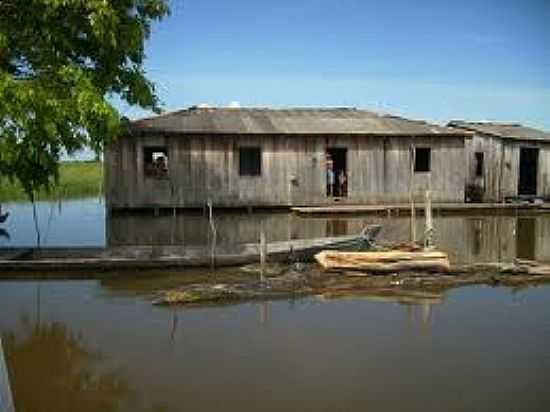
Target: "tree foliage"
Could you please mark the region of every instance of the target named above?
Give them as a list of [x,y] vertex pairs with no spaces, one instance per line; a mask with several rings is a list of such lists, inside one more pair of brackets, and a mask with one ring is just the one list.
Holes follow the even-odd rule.
[[157,111],[159,103],[154,86],[146,77],[144,71],[144,42],[149,37],[152,23],[163,18],[169,12],[167,0],[0,0],[0,176],[19,181],[29,196],[42,188],[48,188],[57,180],[59,159],[63,152],[71,154],[87,146],[99,152],[120,130],[119,115],[108,99],[115,96],[130,104]]

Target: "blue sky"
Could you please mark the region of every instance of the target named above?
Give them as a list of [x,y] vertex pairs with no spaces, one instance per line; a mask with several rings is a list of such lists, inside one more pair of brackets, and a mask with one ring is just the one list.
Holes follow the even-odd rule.
[[[146,69],[149,77],[155,82],[167,111],[201,103],[223,106],[237,100],[242,106],[353,106],[439,122],[455,119],[512,121],[550,130],[550,0],[381,1],[355,0],[287,0],[269,1],[254,0],[172,0],[172,15],[155,26],[147,47]],[[142,115],[140,111],[123,107],[122,112],[131,118]]]

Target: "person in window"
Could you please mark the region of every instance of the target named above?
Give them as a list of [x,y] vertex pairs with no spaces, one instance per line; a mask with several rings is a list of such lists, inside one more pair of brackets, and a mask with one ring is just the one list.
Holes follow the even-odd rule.
[[156,175],[160,177],[164,177],[168,175],[168,169],[166,161],[166,158],[163,156],[159,156],[156,161]]

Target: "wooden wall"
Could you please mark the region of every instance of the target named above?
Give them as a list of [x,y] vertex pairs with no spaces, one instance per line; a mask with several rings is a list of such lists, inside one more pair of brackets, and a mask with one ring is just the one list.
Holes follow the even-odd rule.
[[[431,187],[433,200],[437,202],[464,202],[464,184],[466,177],[464,139],[459,137],[432,137],[428,138],[345,136],[331,137],[285,136],[148,136],[144,137],[122,137],[106,150],[105,163],[107,206],[114,208],[153,207],[203,207],[209,198],[217,207],[316,205],[331,204],[335,201],[326,197],[326,185],[325,152],[327,147],[344,147],[348,149],[348,197],[340,202],[368,204],[408,202],[411,181],[414,195],[420,201],[427,187]],[[146,146],[166,146],[168,150],[169,179],[144,177],[143,151]],[[258,146],[262,148],[262,176],[238,176],[238,153],[241,146]],[[410,147],[413,143],[418,147],[431,147],[431,173],[414,173],[412,180],[410,171],[411,153]]]
[[[496,202],[503,201],[505,197],[514,197],[518,195],[520,148],[525,147],[539,148],[538,172],[537,181],[537,196],[550,197],[550,142],[523,141],[497,138],[479,133],[465,143],[468,162],[467,184],[479,186],[484,189],[483,202]],[[475,170],[476,165],[475,152],[484,152],[484,168],[482,177],[476,177]]]

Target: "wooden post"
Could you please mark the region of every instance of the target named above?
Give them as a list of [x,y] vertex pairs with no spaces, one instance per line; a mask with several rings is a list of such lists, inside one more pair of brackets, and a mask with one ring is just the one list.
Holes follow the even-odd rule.
[[424,244],[424,248],[427,250],[433,249],[433,223],[432,214],[431,193],[429,189],[425,193],[425,229]]
[[414,144],[411,139],[411,151],[410,174],[410,190],[409,190],[411,209],[411,215],[410,226],[411,242],[413,245],[416,244],[416,237],[415,214],[415,208],[413,188],[414,186],[414,176],[415,160],[415,156],[416,156]]
[[217,233],[214,222],[213,217],[213,208],[212,203],[209,199],[207,203],[207,204],[209,216],[209,221],[211,232],[211,270],[213,271],[215,268],[215,255],[216,251]]
[[0,338],[0,411],[5,412],[15,412],[15,409],[12,396],[7,366],[4,355],[1,337]]
[[260,303],[260,324],[262,324],[262,325],[266,323],[268,315],[268,302],[265,301]]
[[173,207],[172,214],[171,234],[171,245],[174,245],[175,241],[176,232],[177,222],[177,218],[176,220],[177,214],[176,209],[177,208]]
[[260,264],[261,268],[260,273],[260,282],[263,284],[265,281],[265,268],[267,256],[267,243],[266,239],[265,228],[263,220],[262,220],[261,224],[260,233]]

